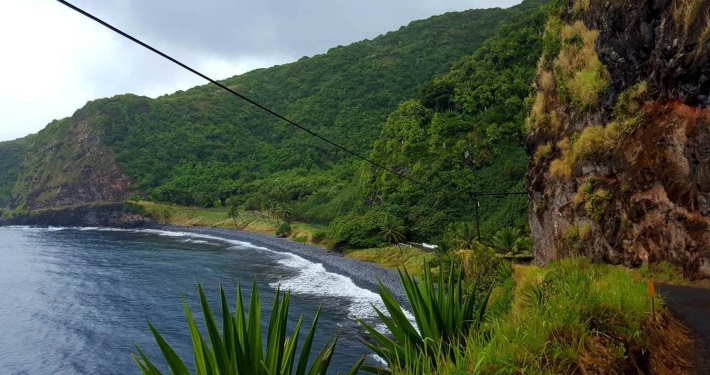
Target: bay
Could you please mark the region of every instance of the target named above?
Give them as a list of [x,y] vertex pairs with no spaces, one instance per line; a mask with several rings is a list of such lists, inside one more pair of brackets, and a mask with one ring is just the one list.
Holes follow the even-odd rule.
[[54,228],[0,227],[0,374],[139,374],[130,356],[138,344],[150,358],[162,365],[162,359],[146,323],[151,322],[192,368],[191,345],[181,299],[183,295],[196,316],[200,313],[197,296],[197,283],[202,284],[214,310],[218,310],[218,294],[220,285],[226,290],[229,302],[234,303],[237,285],[241,283],[247,301],[254,279],[259,287],[263,308],[262,316],[267,319],[276,288],[292,290],[290,326],[294,327],[301,315],[308,327],[320,305],[322,310],[314,347],[319,349],[339,331],[341,336],[329,373],[346,372],[367,350],[361,343],[356,316],[372,323],[375,317],[371,304],[380,304],[377,294],[356,286],[346,277],[328,272],[320,265],[291,254],[277,252],[245,242],[191,233],[154,230],[121,230],[101,228]]

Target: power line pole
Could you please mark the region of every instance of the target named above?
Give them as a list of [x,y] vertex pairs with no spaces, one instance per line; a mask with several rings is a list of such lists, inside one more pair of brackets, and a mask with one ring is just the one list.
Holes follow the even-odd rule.
[[475,215],[477,236],[478,242],[481,243],[480,222],[479,210],[480,206],[480,201],[479,197],[484,196],[499,196],[522,195],[527,195],[527,192],[521,192],[509,192],[505,193],[485,192],[473,192],[473,197],[475,208]]
[[479,212],[480,202],[478,198],[478,195],[474,194],[475,214],[476,218],[476,222],[477,238],[479,243],[481,243],[480,225],[479,220]]

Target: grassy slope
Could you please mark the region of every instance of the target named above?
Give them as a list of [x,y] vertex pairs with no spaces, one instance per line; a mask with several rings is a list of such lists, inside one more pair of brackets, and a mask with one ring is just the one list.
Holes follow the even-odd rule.
[[[275,219],[269,218],[267,214],[241,211],[236,222],[228,216],[228,208],[205,208],[171,205],[149,202],[138,202],[146,211],[147,215],[164,224],[193,227],[211,227],[229,229],[238,229],[256,233],[275,235],[278,224]],[[288,237],[293,240],[327,248],[327,242],[313,242],[313,234],[323,230],[323,228],[311,224],[296,222],[291,223],[292,231]]]
[[[439,361],[434,366],[438,374],[608,374],[617,373],[684,374],[690,370],[692,362],[687,347],[692,344],[688,328],[671,316],[663,306],[663,301],[657,297],[655,315],[651,310],[646,283],[624,267],[592,264],[584,260],[566,260],[541,268],[534,266],[516,266],[513,275],[514,287],[508,291],[500,287],[494,293],[489,306],[499,305],[488,317],[488,322],[480,331],[469,336],[464,354],[457,362]],[[509,305],[507,309],[500,309],[501,300]]]

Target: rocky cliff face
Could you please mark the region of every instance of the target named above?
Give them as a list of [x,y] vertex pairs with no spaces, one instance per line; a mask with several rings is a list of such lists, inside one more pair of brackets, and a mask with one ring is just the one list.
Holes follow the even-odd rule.
[[155,224],[152,220],[146,217],[142,207],[128,203],[108,203],[104,204],[95,204],[79,206],[39,210],[29,212],[4,219],[0,219],[0,225],[24,225],[47,226],[64,226],[68,227],[85,226],[93,227],[95,226],[129,228],[147,227]]
[[561,257],[577,254],[608,262],[637,266],[647,262],[666,261],[681,265],[690,278],[709,278],[710,272],[710,0],[626,0],[620,1],[578,0],[568,4],[549,20],[545,38],[545,52],[540,62],[536,83],[537,91],[527,123],[529,130],[528,151],[532,158],[527,180],[530,199],[529,219],[537,259],[542,262]]
[[129,197],[130,178],[115,163],[115,154],[101,142],[101,128],[96,124],[106,117],[94,111],[84,109],[76,112],[72,117],[51,123],[36,136],[24,160],[21,173],[12,191],[11,206],[22,207],[26,210],[35,210],[56,207],[74,206],[97,202],[123,202]]

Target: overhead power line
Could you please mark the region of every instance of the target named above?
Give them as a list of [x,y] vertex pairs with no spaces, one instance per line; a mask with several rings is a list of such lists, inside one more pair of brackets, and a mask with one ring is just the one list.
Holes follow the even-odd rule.
[[[423,188],[429,192],[433,192],[431,187],[424,183],[415,179],[397,172],[335,142],[282,115],[252,99],[231,89],[223,84],[150,45],[114,26],[94,15],[64,0],[56,0],[60,3],[131,41],[168,60],[186,70],[198,76],[254,106],[263,111],[295,127],[320,140],[361,160],[366,162],[375,167],[392,174],[401,179],[407,180]],[[498,196],[519,195],[528,194],[524,192],[496,193],[492,192],[473,192],[474,199],[478,202],[478,197],[483,196]]]
[[267,113],[333,146],[338,149],[347,153],[378,168],[393,174],[402,179],[404,179],[430,190],[427,185],[410,177],[397,172],[392,169],[382,165],[321,135],[270,109],[254,100],[247,97],[233,90],[228,87],[169,55],[136,38],[88,12],[64,0],[56,0],[60,3],[109,29],[118,34],[166,59],[188,71],[202,78]]

